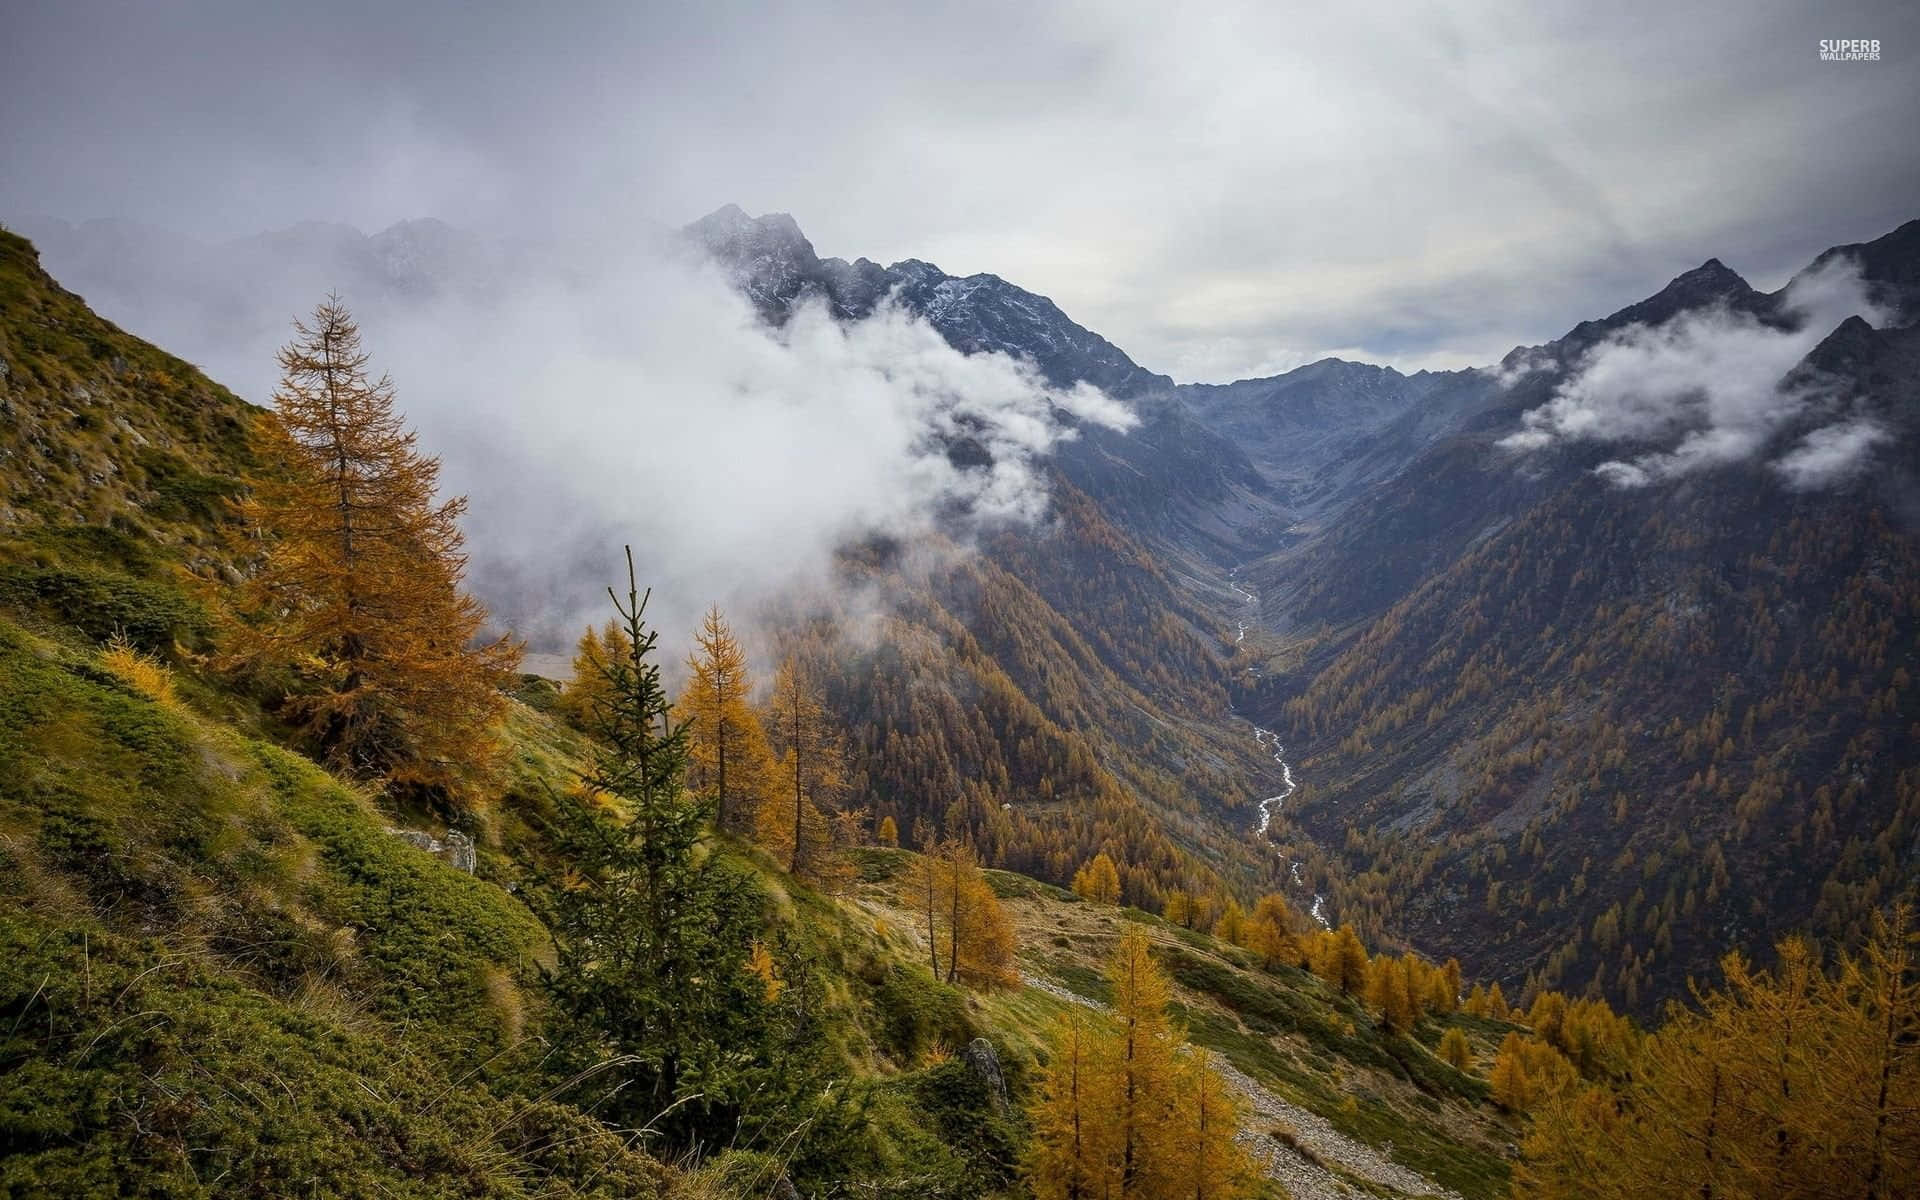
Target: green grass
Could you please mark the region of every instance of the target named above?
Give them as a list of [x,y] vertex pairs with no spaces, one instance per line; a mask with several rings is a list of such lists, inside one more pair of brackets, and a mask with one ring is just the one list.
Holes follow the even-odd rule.
[[193,641],[208,627],[204,611],[179,588],[100,568],[0,564],[0,606],[28,610],[41,618],[66,624],[97,642],[121,631],[141,649],[164,651],[178,641]]
[[9,1031],[0,1047],[0,1194],[17,1195],[516,1197],[522,1196],[645,1197],[659,1194],[663,1171],[613,1133],[560,1104],[510,1100],[456,1083],[467,1062],[423,1052],[377,1028],[264,992],[216,960],[145,938],[129,937],[5,904],[0,906],[0,1012]]
[[583,1115],[557,1105],[500,1098],[485,1085],[511,1082],[522,999],[515,983],[539,928],[511,896],[392,839],[367,799],[291,753],[131,692],[94,666],[91,656],[0,620],[0,1026],[10,1029],[0,1048],[0,1194],[609,1196],[655,1194],[659,1168]]
[[1077,964],[1066,963],[1052,966],[1048,972],[1068,989],[1078,995],[1103,1005],[1110,1003],[1112,999],[1112,986],[1102,972],[1093,968]]
[[1440,1135],[1430,1126],[1409,1119],[1392,1106],[1377,1098],[1353,1097],[1351,1103],[1343,1103],[1322,1114],[1344,1134],[1374,1146],[1391,1145],[1391,1158],[1474,1200],[1506,1196],[1511,1172],[1509,1164],[1498,1155],[1463,1145]]

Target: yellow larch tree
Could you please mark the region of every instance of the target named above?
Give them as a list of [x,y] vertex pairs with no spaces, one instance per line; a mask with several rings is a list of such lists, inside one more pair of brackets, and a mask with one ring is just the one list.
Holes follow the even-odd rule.
[[1371,961],[1367,969],[1367,1003],[1379,1011],[1382,1027],[1393,1034],[1410,1032],[1417,1019],[1418,1014],[1411,998],[1406,964],[1383,953]]
[[1267,894],[1260,898],[1246,927],[1248,947],[1261,957],[1263,968],[1272,971],[1283,965],[1299,965],[1303,957],[1301,945],[1295,931],[1295,918],[1284,897],[1278,894]]
[[1106,1019],[1071,1010],[1060,1018],[1051,1039],[1049,1057],[1030,1111],[1033,1133],[1026,1161],[1026,1178],[1037,1200],[1103,1200],[1114,1195],[1117,1172],[1116,1128],[1111,1119],[1115,1080],[1110,1049],[1111,1034]]
[[258,482],[241,510],[266,547],[258,569],[242,585],[222,657],[230,668],[261,673],[290,669],[297,681],[283,706],[335,768],[470,807],[489,788],[500,748],[498,728],[507,703],[501,691],[518,665],[522,648],[509,638],[481,639],[488,614],[462,587],[466,563],[458,522],[466,501],[437,499],[439,462],[421,453],[398,411],[391,380],[370,378],[357,327],[339,299],[330,297],[279,354],[282,377],[271,416],[260,424],[274,473]]
[[695,637],[695,650],[687,659],[689,678],[676,706],[676,716],[687,723],[689,734],[689,786],[712,797],[717,828],[733,834],[753,831],[775,770],[765,730],[751,706],[752,680],[746,655],[717,606],[708,610]]
[[1169,1185],[1169,1118],[1174,1092],[1174,1054],[1181,1040],[1166,1010],[1172,989],[1166,975],[1151,956],[1148,938],[1138,926],[1125,930],[1106,971],[1117,1028],[1113,1052],[1115,1079],[1111,1116],[1117,1142],[1118,1200],[1159,1198]]
[[1245,930],[1246,918],[1245,912],[1237,901],[1229,898],[1225,903],[1213,924],[1210,933],[1217,939],[1234,944],[1242,944]]
[[1836,974],[1822,985],[1822,1006],[1833,1035],[1817,1086],[1794,1107],[1805,1109],[1810,1098],[1823,1097],[1839,1135],[1838,1161],[1849,1166],[1848,1191],[1871,1200],[1907,1195],[1920,1174],[1920,963],[1916,963],[1916,939],[1909,910],[1901,903],[1888,918],[1876,913],[1873,935],[1863,953],[1844,957]]
[[1463,969],[1457,958],[1449,957],[1437,975],[1438,981],[1433,992],[1433,1008],[1438,1012],[1449,1015],[1456,1011],[1460,1003]]
[[603,708],[611,700],[612,690],[608,681],[607,664],[624,661],[630,650],[625,633],[616,622],[609,621],[603,630],[596,631],[590,624],[579,639],[571,666],[571,677],[561,695],[560,710],[569,721],[582,730],[591,730],[596,710]]
[[1494,1100],[1502,1108],[1510,1112],[1524,1112],[1532,1099],[1522,1050],[1523,1036],[1517,1032],[1511,1032],[1506,1035],[1496,1055],[1489,1077]]
[[1245,1150],[1235,1140],[1240,1121],[1239,1103],[1211,1062],[1209,1052],[1192,1048],[1180,1056],[1176,1071],[1176,1101],[1172,1114],[1164,1195],[1177,1200],[1231,1200],[1248,1194],[1255,1180],[1253,1165]]
[[1314,960],[1314,972],[1351,996],[1362,996],[1366,990],[1369,978],[1369,959],[1364,946],[1350,924],[1342,924],[1337,931],[1321,934],[1319,951]]
[[796,875],[823,884],[838,883],[840,873],[828,811],[837,806],[844,788],[844,746],[837,730],[831,725],[821,696],[807,680],[800,662],[789,656],[777,670],[766,725],[778,754],[774,783],[761,810],[758,822],[759,839]]
[[1112,859],[1104,852],[1099,852],[1076,872],[1072,884],[1072,890],[1084,898],[1095,903],[1108,904],[1118,904],[1121,891],[1118,871]]
[[978,856],[969,844],[957,839],[949,839],[926,849],[907,881],[907,900],[919,908],[929,947],[929,961],[936,978],[979,986],[1008,984],[1017,978],[1013,963],[1015,940],[1012,924],[980,868]]
[[1030,1114],[1035,1133],[1026,1164],[1028,1181],[1039,1200],[1232,1200],[1247,1194],[1255,1178],[1249,1160],[1234,1140],[1240,1122],[1235,1100],[1205,1054],[1188,1047],[1166,1012],[1172,986],[1152,956],[1146,933],[1134,926],[1123,933],[1105,971],[1113,996],[1111,1015],[1069,1014],[1058,1025]]

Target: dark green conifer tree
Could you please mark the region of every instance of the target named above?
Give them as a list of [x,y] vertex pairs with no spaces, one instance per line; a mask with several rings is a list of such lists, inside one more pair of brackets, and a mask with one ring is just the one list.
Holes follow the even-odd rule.
[[555,940],[555,963],[541,972],[564,1029],[556,1030],[556,1064],[583,1079],[579,1102],[624,1125],[648,1125],[685,1145],[737,1137],[746,1102],[766,1061],[770,1001],[765,983],[748,962],[762,923],[762,890],[748,872],[714,857],[707,845],[711,805],[684,785],[689,746],[685,723],[674,721],[653,655],[658,635],[643,620],[647,597],[638,591],[628,550],[629,592],[624,604],[609,588],[624,636],[598,664],[605,681],[584,720],[597,741],[593,763],[572,794],[555,797],[550,831],[555,867],[532,898]]

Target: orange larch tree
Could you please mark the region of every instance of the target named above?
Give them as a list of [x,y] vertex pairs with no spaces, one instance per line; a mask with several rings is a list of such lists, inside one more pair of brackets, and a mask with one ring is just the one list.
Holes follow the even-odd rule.
[[330,297],[279,354],[283,375],[271,417],[262,423],[275,473],[259,482],[241,508],[265,544],[264,558],[242,588],[223,657],[228,666],[261,674],[292,672],[284,711],[300,723],[324,758],[338,769],[470,806],[486,786],[499,751],[497,729],[506,704],[501,689],[518,665],[521,647],[507,637],[481,640],[488,615],[462,587],[466,560],[458,524],[465,498],[437,499],[439,462],[420,453],[395,406],[391,381],[370,379],[357,327],[339,299]]
[[929,940],[929,958],[935,976],[949,983],[962,982],[977,986],[1013,983],[1018,977],[1014,968],[1015,936],[1012,924],[982,872],[976,851],[961,839],[949,839],[927,849],[907,881],[907,900],[917,906]]
[[790,657],[778,668],[766,724],[779,755],[774,782],[757,826],[761,842],[782,859],[790,872],[820,883],[836,882],[838,875],[832,824],[827,814],[838,805],[844,791],[844,743],[830,722],[820,693],[806,678],[800,662]]
[[618,624],[611,621],[599,632],[589,625],[579,639],[571,666],[572,674],[561,696],[559,709],[576,727],[584,731],[592,729],[595,711],[611,701],[611,691],[606,674],[607,664],[624,660],[630,651],[625,634]]
[[1073,890],[1087,900],[1104,904],[1118,904],[1121,894],[1121,886],[1118,871],[1112,859],[1104,852],[1099,852],[1074,875]]
[[689,678],[676,706],[676,715],[687,723],[690,736],[689,785],[713,797],[716,826],[726,832],[743,833],[753,830],[774,769],[765,731],[750,704],[753,684],[745,653],[717,607],[709,609],[695,635],[696,650],[688,657]]

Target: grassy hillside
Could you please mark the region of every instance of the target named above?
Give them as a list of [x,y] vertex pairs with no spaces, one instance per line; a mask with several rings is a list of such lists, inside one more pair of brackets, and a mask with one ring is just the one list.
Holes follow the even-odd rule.
[[104,667],[101,654],[0,621],[0,1008],[10,1032],[0,1047],[1,1188],[11,1194],[309,1194],[442,1195],[648,1195],[657,1167],[579,1113],[560,1105],[494,1095],[490,1086],[524,1054],[525,1001],[516,982],[539,943],[539,927],[512,897],[391,837],[369,800],[293,754],[207,717],[187,698],[155,699]]
[[0,465],[0,535],[22,539],[51,555],[71,543],[71,526],[110,530],[132,537],[143,550],[196,566],[209,566],[227,559],[222,501],[240,488],[238,477],[255,465],[247,436],[256,410],[185,363],[103,321],[42,272],[29,242],[0,230]]

